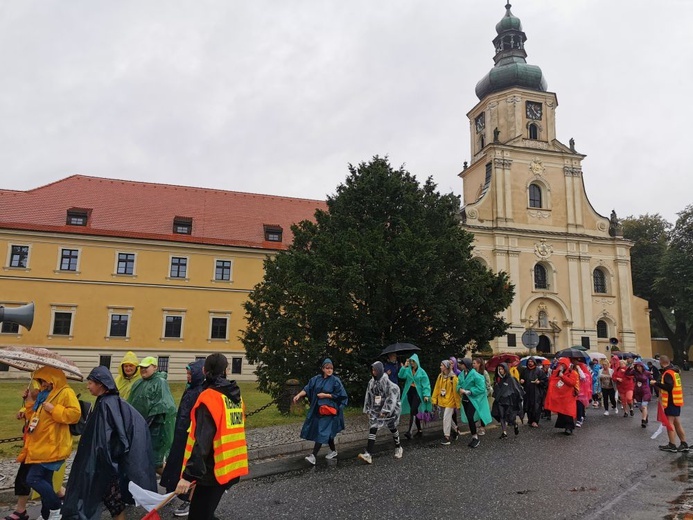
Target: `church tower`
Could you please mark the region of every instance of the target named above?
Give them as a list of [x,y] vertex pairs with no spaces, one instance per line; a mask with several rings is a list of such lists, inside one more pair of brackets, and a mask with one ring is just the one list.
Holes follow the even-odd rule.
[[526,62],[526,37],[520,20],[511,11],[511,5],[507,3],[505,14],[496,27],[494,66],[476,85],[476,94],[480,101],[468,114],[471,139],[471,160],[460,174],[463,181],[463,226],[475,234],[475,256],[491,270],[507,272],[515,286],[515,298],[506,312],[506,319],[511,325],[506,336],[496,338],[492,344],[495,351],[526,351],[521,341],[522,334],[530,328],[539,335],[538,353],[552,352],[576,345],[607,353],[616,338],[620,349],[649,355],[651,351],[647,302],[633,296],[630,260],[630,242],[623,239],[615,212],[610,219],[600,215],[589,202],[583,181],[582,161],[586,156],[576,151],[573,139],[566,145],[557,139],[556,117],[557,95],[549,91],[541,69]]

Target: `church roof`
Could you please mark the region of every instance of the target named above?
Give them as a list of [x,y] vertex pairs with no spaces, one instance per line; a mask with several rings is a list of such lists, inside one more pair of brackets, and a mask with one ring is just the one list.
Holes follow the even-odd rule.
[[506,6],[506,14],[496,26],[497,37],[493,41],[496,52],[494,58],[495,66],[476,84],[476,95],[480,100],[492,93],[501,91],[514,87],[520,87],[543,92],[547,91],[547,84],[542,72],[538,66],[527,64],[526,59],[525,44],[527,37],[523,31],[520,19],[514,16],[511,11],[511,6],[509,2]]
[[[313,220],[316,209],[326,209],[326,203],[322,201],[200,188],[74,175],[53,183],[27,191],[0,190],[0,228],[140,239],[150,239],[203,244],[271,249],[284,249],[294,240],[289,226],[302,220]],[[68,211],[86,216],[86,225],[67,225]],[[266,241],[266,229],[282,231],[282,242]],[[174,232],[174,220],[191,227],[189,234]]]

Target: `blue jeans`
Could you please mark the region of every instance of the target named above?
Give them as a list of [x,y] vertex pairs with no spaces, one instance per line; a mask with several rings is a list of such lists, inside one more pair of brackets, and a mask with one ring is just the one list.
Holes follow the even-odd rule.
[[25,482],[41,496],[42,504],[42,512],[46,510],[55,510],[61,508],[61,502],[54,490],[52,480],[54,471],[48,469],[39,464],[31,464]]

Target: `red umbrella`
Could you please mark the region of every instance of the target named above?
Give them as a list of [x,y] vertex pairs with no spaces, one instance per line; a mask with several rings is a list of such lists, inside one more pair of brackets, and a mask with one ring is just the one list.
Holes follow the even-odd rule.
[[503,354],[494,355],[485,365],[487,370],[494,371],[500,363],[507,363],[511,366],[517,366],[520,362],[520,357],[514,354],[503,353]]

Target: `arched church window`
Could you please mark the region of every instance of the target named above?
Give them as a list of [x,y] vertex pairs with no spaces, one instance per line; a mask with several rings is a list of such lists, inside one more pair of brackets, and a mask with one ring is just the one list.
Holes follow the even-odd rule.
[[607,338],[609,337],[608,330],[608,326],[605,320],[598,320],[597,325],[597,337],[600,338]]
[[603,294],[607,293],[606,278],[604,271],[598,268],[594,270],[593,274],[594,292]]
[[548,317],[547,313],[544,311],[540,311],[538,315],[538,319],[539,327],[545,329],[549,328]]
[[535,289],[548,289],[548,285],[547,272],[546,268],[541,264],[536,264],[534,267],[534,285]]
[[536,184],[530,184],[529,189],[529,207],[534,208],[542,208],[542,192],[540,187]]
[[538,139],[538,128],[536,124],[530,124],[529,127],[529,139],[535,140]]

